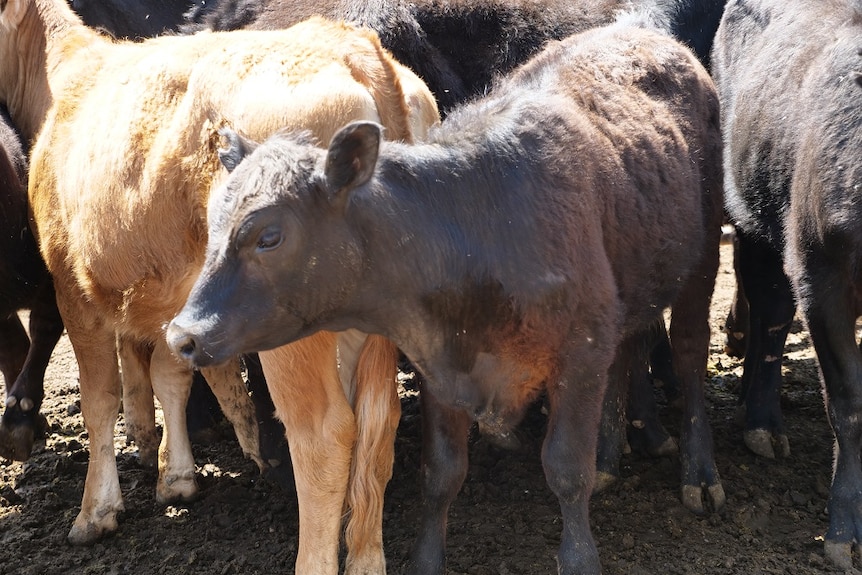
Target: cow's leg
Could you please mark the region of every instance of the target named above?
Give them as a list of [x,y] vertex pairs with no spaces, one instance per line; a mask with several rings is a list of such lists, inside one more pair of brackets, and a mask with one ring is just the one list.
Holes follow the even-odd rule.
[[862,356],[856,344],[854,302],[856,295],[848,284],[849,273],[826,273],[815,270],[811,262],[807,262],[806,269],[810,284],[800,291],[800,307],[805,317],[820,365],[825,387],[826,410],[835,438],[833,479],[828,503],[829,527],[825,537],[825,552],[828,558],[840,568],[846,570],[852,569],[851,547],[856,543],[858,557],[862,547],[862,450],[862,421],[859,416],[862,411]]
[[613,353],[599,350],[605,347],[584,344],[578,353],[571,354],[558,381],[550,382],[548,389],[549,411],[548,426],[542,450],[542,462],[548,485],[559,500],[563,521],[563,531],[558,556],[558,572],[562,575],[597,574],[601,572],[598,553],[589,526],[589,501],[595,478],[595,460],[600,420],[602,416],[602,401],[605,396],[610,365],[607,358]]
[[165,341],[161,340],[156,343],[153,350],[150,367],[150,378],[153,390],[162,407],[164,424],[158,459],[158,479],[156,489],[157,502],[164,503],[180,500],[190,500],[198,493],[194,474],[195,470],[194,461],[186,425],[186,407],[191,385],[192,373],[188,366],[182,363],[170,352]]
[[21,390],[17,389],[18,377],[21,372],[30,347],[30,341],[16,311],[0,320],[0,366],[5,382],[5,410],[0,421],[0,458],[25,461],[29,456],[34,436],[32,419],[26,415],[32,412],[35,402],[31,396],[25,397]]
[[405,572],[417,575],[442,575],[445,571],[446,530],[448,511],[466,477],[468,466],[468,435],[472,420],[466,411],[445,406],[432,395],[426,387],[422,387],[420,400],[422,423],[422,451],[421,466],[422,488],[422,505],[419,529]]
[[355,390],[353,408],[356,420],[357,434],[346,500],[351,513],[345,530],[345,538],[348,551],[345,568],[346,575],[380,575],[386,573],[382,531],[384,493],[393,473],[395,436],[400,417],[401,409],[396,380],[398,348],[387,339],[376,335],[368,335],[360,351],[354,374]]
[[258,354],[254,353],[245,355],[241,358],[246,370],[249,393],[254,404],[258,426],[260,450],[262,459],[273,469],[279,468],[275,474],[277,479],[292,490],[294,486],[289,451],[286,440],[284,426],[275,415],[275,407],[270,394]]
[[139,452],[139,459],[142,465],[153,468],[157,465],[158,449],[161,438],[156,426],[152,384],[150,380],[150,362],[152,351],[152,345],[135,341],[119,336],[117,342],[122,374],[123,396],[123,408],[127,440],[136,442]]
[[29,458],[35,438],[44,434],[45,420],[39,413],[44,393],[44,375],[54,348],[63,332],[63,323],[57,308],[53,284],[49,283],[40,287],[32,307],[29,320],[30,340],[26,334],[16,313],[0,323],[0,365],[7,385],[6,408],[0,423],[0,457],[22,460]]
[[619,464],[624,450],[625,438],[624,408],[628,391],[630,363],[641,363],[642,357],[635,357],[638,348],[633,345],[636,339],[626,339],[619,347],[614,361],[609,369],[608,382],[604,397],[597,449],[596,478],[594,484],[595,492],[600,492],[616,481],[619,476]]
[[655,320],[651,325],[650,330],[651,349],[649,353],[649,368],[653,380],[657,380],[664,392],[668,404],[675,404],[681,397],[681,386],[673,370],[672,352],[669,337],[664,319]]
[[780,403],[782,358],[785,341],[790,329],[795,310],[795,306],[789,282],[784,273],[781,258],[772,248],[751,241],[743,234],[739,234],[739,269],[750,310],[750,326],[742,380],[740,401],[744,402],[745,418],[744,440],[747,447],[760,456],[774,458],[777,454],[783,456],[789,455],[789,445],[784,429]]
[[[668,358],[672,370],[672,353],[663,318],[653,322],[649,329],[635,335],[626,346],[627,351],[618,354],[618,362],[622,354],[622,360],[627,366],[622,375],[628,376],[629,384],[627,407],[628,419],[627,435],[630,447],[636,451],[643,451],[654,457],[666,456],[676,453],[678,449],[677,444],[664,427],[659,419],[658,406],[655,396],[653,383],[649,375],[649,366],[654,357],[650,350],[654,350],[656,346],[666,347],[661,356],[665,353],[671,354]],[[670,381],[677,381],[676,376],[663,376]]]
[[736,287],[733,300],[726,319],[725,326],[726,341],[724,348],[726,355],[741,358],[745,356],[747,343],[747,335],[750,331],[749,320],[749,307],[742,283],[739,267],[739,234],[733,233],[733,259],[736,281]]
[[[619,465],[628,436],[630,448],[643,450],[655,457],[677,452],[677,445],[660,422],[652,384],[648,374],[649,366],[647,358],[656,335],[653,326],[648,330],[639,331],[627,337],[619,346],[614,361],[609,370],[608,383],[603,405],[596,460],[596,476],[594,491],[599,492],[615,482],[619,475]],[[630,422],[628,429],[624,422],[626,412]]]
[[682,505],[699,514],[706,512],[703,500],[707,497],[713,509],[718,510],[724,506],[726,499],[715,462],[711,429],[705,405],[704,388],[710,337],[709,316],[710,303],[719,264],[720,229],[717,221],[713,227],[707,226],[701,260],[686,281],[673,304],[670,328],[670,337],[675,372],[682,385],[684,405],[680,436],[681,484]]
[[117,359],[116,340],[113,330],[95,328],[91,329],[84,328],[78,321],[69,322],[70,314],[65,314],[68,333],[78,361],[80,381],[81,410],[89,437],[90,456],[80,511],[68,535],[69,542],[73,544],[91,544],[104,534],[117,530],[117,514],[124,509],[119,483],[114,448],[114,431],[121,400],[121,385]]
[[277,414],[284,424],[293,464],[299,511],[299,542],[295,571],[296,575],[335,575],[338,571],[338,551],[342,512],[344,505],[356,432],[355,419],[337,374],[335,334],[321,332],[290,345],[258,353]]
[[245,456],[255,462],[262,473],[266,467],[260,455],[260,445],[255,407],[250,397],[246,386],[242,378],[240,358],[236,357],[232,360],[220,365],[201,369],[202,374],[212,390],[225,416],[232,425],[237,438]]

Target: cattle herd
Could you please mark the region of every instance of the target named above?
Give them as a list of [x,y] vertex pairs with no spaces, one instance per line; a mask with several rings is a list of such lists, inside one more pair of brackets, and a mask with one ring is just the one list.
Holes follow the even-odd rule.
[[[728,321],[728,347],[745,356],[739,404],[744,408],[744,444],[768,459],[791,453],[781,413],[781,358],[797,305],[817,353],[835,449],[823,554],[836,568],[851,569],[862,550],[862,355],[854,327],[862,309],[862,172],[853,159],[862,147],[862,2],[854,0],[608,0],[7,0],[0,4],[0,222],[0,363],[6,390],[0,429],[0,458],[26,460],[46,424],[40,413],[46,365],[64,328],[76,353],[90,457],[81,505],[67,541],[84,546],[122,528],[117,516],[124,508],[114,450],[114,430],[120,409],[143,462],[157,468],[156,497],[160,503],[189,500],[198,490],[187,419],[193,378],[202,375],[234,429],[244,454],[263,471],[272,463],[257,420],[274,417],[283,424],[295,481],[299,515],[296,574],[384,574],[383,500],[392,473],[400,407],[396,377],[401,353],[421,375],[421,500],[416,502],[417,536],[405,566],[409,574],[445,574],[447,515],[468,471],[467,440],[472,424],[496,444],[507,445],[530,404],[546,404],[547,428],[540,455],[545,477],[562,511],[557,566],[561,575],[602,572],[589,520],[590,495],[616,481],[624,445],[637,441],[653,454],[679,450],[681,503],[696,515],[717,512],[728,503],[715,461],[704,391],[710,334],[708,320],[723,222],[735,226],[738,297]],[[648,371],[664,367],[684,406],[678,444],[660,424]],[[266,384],[250,395],[240,365],[257,353]],[[156,427],[154,396],[164,411],[163,431]],[[17,312],[30,309],[27,331]]]

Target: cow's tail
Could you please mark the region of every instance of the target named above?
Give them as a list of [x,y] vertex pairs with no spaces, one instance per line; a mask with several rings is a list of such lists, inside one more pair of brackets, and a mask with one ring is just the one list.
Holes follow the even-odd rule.
[[354,375],[355,386],[354,407],[357,435],[351,467],[347,496],[347,503],[350,515],[345,532],[345,538],[349,552],[348,563],[354,554],[361,556],[378,549],[382,554],[382,513],[384,492],[391,475],[394,462],[394,442],[401,411],[396,382],[398,350],[394,344],[382,336],[369,334],[360,352]]

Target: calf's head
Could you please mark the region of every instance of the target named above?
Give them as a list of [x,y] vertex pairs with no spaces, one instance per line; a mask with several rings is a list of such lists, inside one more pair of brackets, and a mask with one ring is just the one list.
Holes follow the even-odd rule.
[[382,128],[371,122],[356,122],[345,127],[334,136],[328,150],[317,147],[309,134],[277,134],[259,146],[226,129],[223,133],[230,145],[218,155],[231,173],[223,186],[212,193],[208,208],[209,235],[205,263],[185,305],[167,328],[167,341],[176,355],[199,367],[220,362],[236,354],[271,349],[325,328],[335,329],[332,313],[347,301],[361,277],[363,250],[344,217],[352,190],[368,182],[375,168]]

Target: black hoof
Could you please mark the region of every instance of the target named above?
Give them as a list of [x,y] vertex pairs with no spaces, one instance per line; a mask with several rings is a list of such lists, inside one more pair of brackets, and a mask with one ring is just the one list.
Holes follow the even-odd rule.
[[47,420],[37,410],[22,411],[16,407],[8,407],[0,421],[0,457],[11,460],[25,461],[30,457],[35,439],[44,437],[47,427]]

